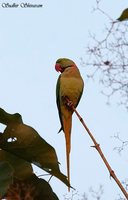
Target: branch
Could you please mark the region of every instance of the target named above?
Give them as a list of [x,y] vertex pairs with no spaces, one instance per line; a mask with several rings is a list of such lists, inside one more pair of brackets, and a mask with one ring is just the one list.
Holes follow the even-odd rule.
[[[102,89],[102,93],[109,99],[116,94],[120,97],[116,102],[120,104],[118,105],[123,105],[128,111],[128,58],[127,54],[128,50],[128,21],[119,22],[118,20],[114,20],[110,17],[108,11],[103,10],[101,4],[102,0],[94,0],[96,1],[96,5],[93,11],[97,11],[100,12],[101,16],[105,17],[108,21],[104,28],[104,30],[102,30],[100,36],[99,33],[95,35],[92,31],[90,37],[91,40],[87,46],[86,54],[87,58],[83,58],[87,60],[85,63],[82,61],[83,66],[86,66],[86,73],[88,78],[92,78],[96,77],[96,79],[100,82],[103,87]],[[98,76],[95,75],[97,74]]]
[[103,153],[101,149],[99,144],[97,142],[93,135],[85,123],[83,119],[75,108],[72,102],[73,101],[71,101],[66,97],[64,97],[65,101],[65,105],[69,108],[73,110],[76,114],[82,124],[90,137],[92,140],[94,144],[95,145],[91,147],[93,147],[97,150],[101,157],[108,170],[110,174],[110,178],[111,176],[115,181],[123,193],[127,200],[128,198],[128,194],[118,178],[117,177],[114,171],[109,164],[109,163]]
[[122,150],[124,150],[124,148],[128,146],[128,142],[126,139],[124,142],[124,140],[120,138],[119,134],[115,135],[112,137],[120,142],[120,145],[115,147],[114,146],[114,150],[115,150],[119,153],[121,153]]

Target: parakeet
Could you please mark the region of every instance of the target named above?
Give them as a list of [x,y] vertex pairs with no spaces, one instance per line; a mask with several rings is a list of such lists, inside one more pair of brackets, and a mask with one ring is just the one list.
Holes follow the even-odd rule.
[[61,73],[58,79],[56,89],[56,101],[58,109],[59,116],[61,124],[61,128],[59,131],[59,133],[62,129],[65,135],[66,147],[67,171],[67,175],[69,183],[70,183],[70,158],[71,140],[71,134],[72,122],[72,118],[73,110],[65,104],[64,98],[66,97],[67,98],[72,102],[74,107],[76,108],[80,100],[82,93],[83,93],[84,83],[79,71],[79,70],[76,65],[73,61],[67,58],[61,58],[56,61],[55,68],[57,72],[61,72]]
[[123,11],[120,16],[117,20],[121,21],[128,20],[128,8],[127,8],[124,10]]

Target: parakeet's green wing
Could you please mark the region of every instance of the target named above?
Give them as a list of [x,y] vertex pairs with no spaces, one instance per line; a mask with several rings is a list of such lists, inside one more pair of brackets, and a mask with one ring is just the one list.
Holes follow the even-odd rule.
[[60,79],[61,75],[60,75],[57,82],[56,89],[56,101],[58,109],[59,116],[61,124],[61,129],[60,127],[59,133],[62,129],[63,131],[63,125],[61,115],[60,103],[60,99],[59,95],[60,91]]
[[78,101],[75,107],[76,108],[79,103],[80,100],[83,93],[84,85],[82,89],[82,90],[78,99]]

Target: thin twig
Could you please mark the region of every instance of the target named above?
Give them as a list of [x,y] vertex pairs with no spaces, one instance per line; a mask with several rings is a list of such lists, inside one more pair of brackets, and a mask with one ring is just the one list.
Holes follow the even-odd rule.
[[97,142],[93,135],[85,123],[83,119],[73,105],[73,103],[66,97],[65,96],[66,105],[74,111],[82,124],[86,130],[88,134],[91,138],[94,144],[93,148],[94,147],[97,150],[101,157],[108,170],[110,174],[110,178],[111,176],[115,181],[123,193],[126,198],[127,200],[128,198],[128,194],[124,187],[123,186],[120,181],[117,177],[114,171],[109,164],[109,163],[103,153],[100,147],[100,146]]

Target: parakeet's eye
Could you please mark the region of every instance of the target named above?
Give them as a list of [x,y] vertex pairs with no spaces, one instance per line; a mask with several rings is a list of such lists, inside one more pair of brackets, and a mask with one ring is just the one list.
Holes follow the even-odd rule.
[[65,70],[62,69],[60,64],[58,63],[56,63],[55,68],[57,72],[61,72],[61,73]]

